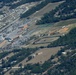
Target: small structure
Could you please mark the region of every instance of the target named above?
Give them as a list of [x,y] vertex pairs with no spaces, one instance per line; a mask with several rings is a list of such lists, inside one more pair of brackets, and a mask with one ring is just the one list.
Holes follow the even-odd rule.
[[4,39],[9,41],[7,42],[11,42],[13,40],[10,38],[6,38]]
[[63,55],[67,55],[67,52],[62,52]]
[[16,61],[12,61],[11,64],[18,62]]
[[20,26],[18,27],[22,29],[21,30],[27,29],[28,27],[27,23],[26,25]]
[[42,52],[38,52],[40,53],[36,53],[36,55],[40,55],[44,53]]
[[1,43],[4,39],[4,38],[1,34],[0,36],[0,41]]
[[64,33],[68,31],[68,27],[64,27],[58,31],[60,33]]
[[33,59],[36,55],[34,54],[33,54],[31,55]]
[[48,36],[53,35],[57,32],[55,31],[49,31]]

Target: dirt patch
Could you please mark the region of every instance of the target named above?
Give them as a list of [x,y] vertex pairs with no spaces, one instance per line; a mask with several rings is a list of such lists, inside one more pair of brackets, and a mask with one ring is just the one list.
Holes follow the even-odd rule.
[[60,28],[59,33],[66,33],[68,30],[68,28],[66,27],[61,29]]

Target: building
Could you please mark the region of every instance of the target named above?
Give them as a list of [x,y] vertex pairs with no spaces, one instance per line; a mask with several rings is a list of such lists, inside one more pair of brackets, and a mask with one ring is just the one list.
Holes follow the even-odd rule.
[[0,36],[0,41],[1,43],[4,39],[4,38],[1,34]]

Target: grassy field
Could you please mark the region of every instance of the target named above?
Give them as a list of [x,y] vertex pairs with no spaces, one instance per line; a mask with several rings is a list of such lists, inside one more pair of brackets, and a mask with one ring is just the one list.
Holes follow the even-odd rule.
[[35,63],[42,62],[43,63],[49,59],[50,59],[51,56],[56,54],[60,49],[60,47],[56,47],[52,48],[45,48],[40,50],[35,53],[35,54],[38,53],[43,53],[38,55],[37,56],[28,62],[29,63]]
[[[35,54],[39,54],[37,55],[32,59],[30,61],[26,62],[27,58],[20,62],[21,63],[23,64],[21,65],[25,65],[29,63],[34,63],[32,64],[37,63],[42,61],[42,63],[43,63],[49,59],[50,59],[51,56],[56,54],[60,49],[62,47],[55,47],[53,48],[44,48],[39,50],[34,53]],[[18,65],[19,64],[15,65],[18,66]]]
[[63,2],[62,0],[62,2],[50,3],[43,8],[37,12],[30,16],[31,18],[36,17],[40,17],[44,15],[46,13],[47,13],[56,7]]
[[37,18],[31,22],[30,21],[30,25],[32,25],[32,27],[37,26],[34,24],[36,24],[35,20],[36,21],[42,17],[45,13],[47,13],[52,10],[64,1],[60,1],[62,2],[50,3],[40,10],[36,12],[30,16],[28,17],[32,18],[30,19]]
[[70,20],[66,20],[55,23],[55,25],[60,26],[62,26],[72,24],[76,23],[76,19],[68,19]]

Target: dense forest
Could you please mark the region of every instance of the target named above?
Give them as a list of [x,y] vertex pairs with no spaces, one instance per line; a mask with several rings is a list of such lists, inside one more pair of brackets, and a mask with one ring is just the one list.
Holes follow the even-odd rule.
[[72,18],[76,18],[76,9],[75,11],[76,7],[76,0],[67,0],[65,1],[53,10],[48,13],[44,14],[44,17],[40,18],[42,19],[38,21],[37,24],[39,24],[52,23],[57,22],[63,20],[71,19]]
[[19,1],[19,3],[22,3],[20,4],[25,3],[32,2],[41,1],[39,0],[0,0],[0,2],[7,3],[11,3],[15,1]]

